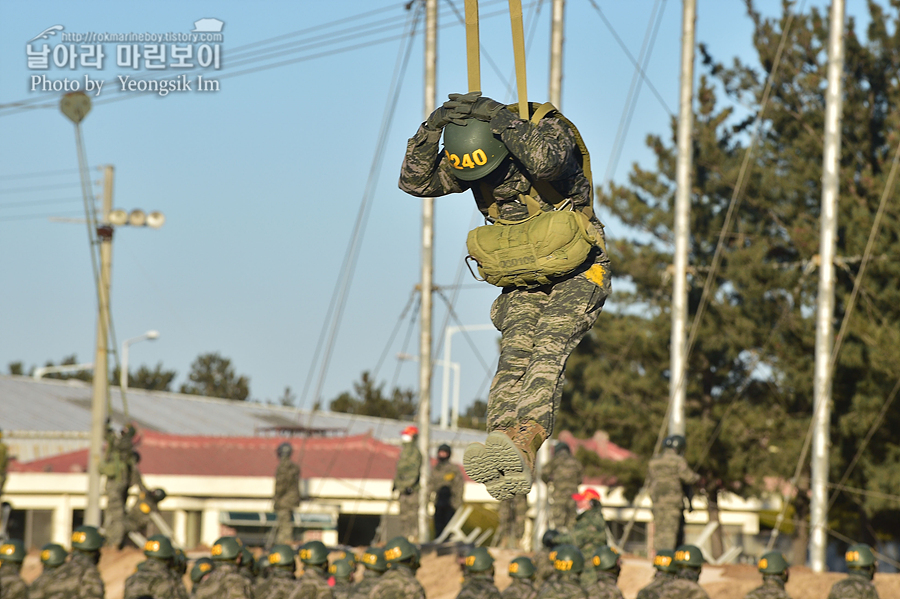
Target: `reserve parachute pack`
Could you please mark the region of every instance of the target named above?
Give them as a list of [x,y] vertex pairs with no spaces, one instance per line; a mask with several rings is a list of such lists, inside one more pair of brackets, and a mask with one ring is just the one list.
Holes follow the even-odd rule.
[[[595,246],[605,250],[605,244],[602,233],[592,221],[593,211],[591,206],[576,207],[547,181],[532,181],[532,188],[528,194],[520,194],[519,198],[528,208],[529,216],[522,221],[510,221],[500,218],[499,209],[493,198],[493,188],[482,182],[479,189],[483,198],[478,208],[493,222],[470,231],[467,238],[467,265],[471,259],[476,262],[480,279],[499,287],[526,287],[549,284],[555,279],[570,274],[585,262]],[[532,103],[530,121],[535,124],[550,114],[568,126],[574,136],[581,156],[583,170],[592,188],[589,153],[577,128],[549,102],[540,105]],[[507,108],[518,114],[518,105],[512,105]],[[534,196],[539,196],[545,205],[538,201]]]

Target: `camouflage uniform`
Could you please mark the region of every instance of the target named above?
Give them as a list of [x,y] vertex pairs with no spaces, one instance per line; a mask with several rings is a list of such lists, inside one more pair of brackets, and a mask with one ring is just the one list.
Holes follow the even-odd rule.
[[[562,390],[562,376],[568,356],[594,324],[610,291],[609,259],[606,252],[596,247],[581,268],[551,284],[532,288],[505,288],[491,307],[491,321],[502,334],[498,369],[490,388],[486,430],[505,432],[532,456],[552,432]],[[496,201],[501,219],[518,222],[528,216],[527,206],[518,196],[530,193],[532,186],[530,178],[548,182],[578,210],[592,206],[592,186],[583,171],[574,136],[568,126],[557,118],[547,117],[536,123],[521,119],[509,110],[500,110],[489,122],[494,134],[499,136],[515,160],[500,165],[502,179],[493,191],[493,198],[484,199],[478,181],[468,182],[457,178],[447,156],[439,153],[440,132],[421,126],[408,143],[399,183],[402,190],[417,197],[436,197],[471,189],[480,210],[486,214],[489,205]],[[603,235],[601,223],[593,217],[592,223],[598,235]],[[546,205],[535,192],[536,199]]]
[[542,469],[542,481],[553,486],[550,495],[551,504],[550,511],[551,528],[571,530],[575,523],[576,511],[576,502],[571,496],[577,492],[583,476],[582,465],[569,451],[556,451],[549,463]]
[[533,581],[528,579],[522,579],[514,578],[511,583],[501,594],[502,599],[536,599],[538,596],[538,591]]
[[349,596],[352,599],[368,599],[372,590],[380,580],[383,574],[366,568],[361,579],[352,586]]
[[399,502],[401,534],[409,538],[417,536],[418,499],[420,470],[422,465],[422,456],[414,440],[403,443],[392,488],[399,491]]
[[20,570],[21,564],[10,562],[3,562],[0,566],[0,596],[3,599],[29,599],[28,587],[24,581],[20,578]]
[[414,572],[406,563],[392,563],[388,571],[381,577],[369,595],[369,599],[426,599],[425,591],[416,578]]
[[588,595],[579,582],[579,575],[575,573],[568,572],[564,573],[560,573],[556,576],[548,580],[540,589],[540,599],[587,599]]
[[749,592],[744,599],[791,599],[785,590],[785,579],[780,575],[763,575],[763,585]]
[[473,573],[467,576],[456,599],[501,599],[500,592],[494,584],[492,576],[486,573]]
[[84,552],[74,551],[68,562],[58,568],[58,575],[51,581],[44,585],[45,598],[50,599],[105,599],[105,587],[95,564],[90,554]]
[[309,565],[304,571],[302,575],[297,581],[297,586],[288,599],[335,599],[323,572],[319,569]]
[[8,467],[8,446],[0,440],[0,496],[2,496],[4,491]]
[[107,429],[107,444],[105,462],[102,470],[107,476],[105,491],[107,499],[105,517],[106,545],[120,549],[123,545],[126,533],[126,515],[125,508],[130,487],[136,484],[143,493],[147,492],[141,479],[134,454],[133,440],[134,436],[133,429],[127,429],[117,436],[111,429]]
[[352,583],[348,580],[341,578],[335,578],[333,587],[331,588],[334,599],[348,599],[353,588]]
[[296,580],[293,571],[280,567],[273,567],[269,569],[267,577],[259,582],[254,590],[254,599],[287,599],[296,588]]
[[683,456],[671,449],[666,449],[658,456],[653,458],[649,464],[649,475],[650,497],[653,503],[654,535],[654,549],[671,549],[679,545],[679,532],[683,521],[684,499],[683,484],[691,485],[699,481],[699,476],[691,470]]
[[553,563],[550,558],[551,549],[545,547],[535,553],[532,560],[536,568],[535,581],[535,586],[540,589],[544,583],[555,575],[556,571]]
[[708,595],[702,587],[697,582],[700,574],[700,570],[684,569],[679,573],[677,578],[669,583],[661,587],[659,595],[659,599],[709,599]]
[[136,572],[125,581],[124,594],[124,599],[138,599],[144,596],[150,596],[156,599],[184,599],[183,590],[178,580],[163,561],[150,558],[138,565]]
[[239,573],[237,564],[230,562],[224,561],[216,564],[215,568],[202,583],[194,588],[193,597],[200,599],[253,599],[252,587],[249,581]]
[[145,536],[146,530],[151,521],[150,513],[159,512],[158,507],[158,503],[154,498],[152,493],[142,489],[139,493],[136,503],[131,507],[126,516],[124,525],[126,534],[129,532],[137,532]]
[[652,581],[638,592],[636,599],[659,599],[662,591],[662,587],[675,579],[675,575],[671,573],[661,571],[657,571]]
[[292,461],[290,454],[281,458],[276,472],[275,481],[274,506],[277,516],[277,525],[276,544],[289,544],[293,542],[293,510],[300,505],[300,470],[298,465]]
[[446,460],[439,460],[432,470],[429,485],[429,495],[433,497],[434,505],[434,515],[435,537],[438,537],[452,518],[458,508],[462,505],[464,485],[463,475],[458,465]]
[[588,588],[588,594],[591,599],[625,599],[617,586],[618,572],[600,571],[596,573],[596,581],[592,586]]
[[[45,599],[49,597],[47,589],[54,584],[60,575],[61,567],[49,568],[45,566],[42,572],[31,584],[28,589],[28,595],[29,599]],[[4,586],[0,581],[0,589]]]
[[[607,539],[605,520],[602,515],[602,508],[599,502],[592,502],[592,507],[577,515],[572,532],[567,535],[561,535],[558,539],[560,543],[570,543],[576,545],[585,556],[592,556],[600,546],[606,545]],[[586,567],[581,575],[581,584],[588,589],[597,579],[596,573],[593,567]]]
[[500,542],[497,546],[509,548],[517,548],[519,542],[524,535],[525,529],[525,520],[527,516],[528,504],[526,495],[518,495],[508,499],[499,502],[498,511],[499,520],[498,527]]
[[879,595],[867,572],[851,571],[846,578],[837,582],[833,585],[827,599],[878,599]]

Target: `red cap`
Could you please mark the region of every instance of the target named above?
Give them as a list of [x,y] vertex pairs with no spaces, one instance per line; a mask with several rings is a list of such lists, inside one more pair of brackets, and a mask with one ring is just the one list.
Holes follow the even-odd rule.
[[600,497],[599,493],[593,488],[588,488],[582,493],[576,493],[571,496],[577,501],[589,500],[593,499],[599,501]]
[[407,426],[402,432],[402,435],[408,435],[413,436],[418,435],[418,429],[416,426],[410,425],[411,426]]

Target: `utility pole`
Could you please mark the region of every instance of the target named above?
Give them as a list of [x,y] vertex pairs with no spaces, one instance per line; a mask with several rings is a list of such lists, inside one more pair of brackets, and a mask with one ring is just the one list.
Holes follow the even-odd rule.
[[[423,198],[422,227],[421,303],[420,324],[419,373],[420,396],[418,409],[419,429],[419,447],[423,458],[420,476],[418,520],[419,542],[426,542],[428,538],[428,483],[430,475],[430,427],[432,360],[432,317],[434,210],[434,198]],[[437,0],[426,0],[425,74],[424,111],[426,119],[436,107],[437,21]]]
[[88,474],[88,496],[84,521],[86,525],[100,526],[100,466],[107,413],[108,367],[108,345],[110,317],[109,302],[113,228],[109,218],[112,211],[114,168],[108,164],[104,169],[103,204],[101,220],[96,231],[100,246],[100,267],[98,285],[99,308],[98,312],[96,346],[93,376],[93,386]]
[[549,95],[549,100],[556,108],[561,109],[561,92],[562,80],[564,28],[565,0],[553,0],[552,6],[551,29],[550,60]]
[[809,551],[812,570],[817,573],[825,571],[825,554],[827,542],[827,490],[829,461],[832,375],[831,355],[833,344],[834,290],[834,257],[836,249],[837,215],[839,184],[839,167],[841,147],[842,79],[844,56],[843,37],[845,9],[844,0],[832,0],[828,48],[828,63],[822,185],[822,200],[820,230],[820,257],[817,305],[814,385],[814,425],[811,464],[811,502]]
[[690,223],[690,202],[692,163],[692,137],[693,115],[692,109],[696,5],[696,0],[683,0],[681,72],[679,117],[677,135],[676,192],[674,222],[675,242],[670,352],[670,402],[669,435],[685,435],[685,417],[684,413],[686,381],[687,275]]

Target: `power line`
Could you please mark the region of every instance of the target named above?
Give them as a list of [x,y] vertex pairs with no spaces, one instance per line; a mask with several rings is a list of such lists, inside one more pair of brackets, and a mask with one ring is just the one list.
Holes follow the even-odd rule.
[[77,182],[70,182],[68,183],[64,183],[45,185],[40,185],[25,187],[5,189],[0,189],[0,195],[18,193],[28,193],[34,191],[41,191],[53,189],[60,189],[77,187],[81,184]]
[[57,199],[36,200],[16,202],[0,203],[0,209],[7,208],[26,207],[42,205],[65,204],[63,203],[79,202],[83,200],[80,198],[55,198]]
[[41,178],[65,174],[74,174],[79,172],[78,169],[61,169],[59,170],[46,171],[18,174],[14,174],[0,175],[0,180],[8,180],[34,178]]
[[0,222],[6,222],[26,220],[46,219],[57,216],[72,217],[78,216],[84,213],[80,210],[75,212],[70,212],[61,214],[57,212],[20,215],[0,217]]

